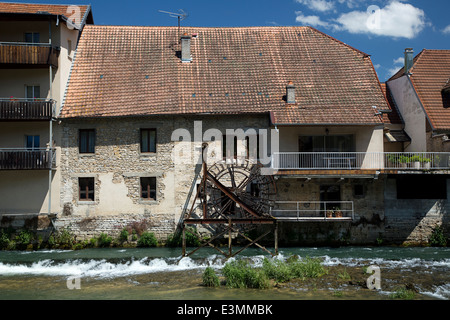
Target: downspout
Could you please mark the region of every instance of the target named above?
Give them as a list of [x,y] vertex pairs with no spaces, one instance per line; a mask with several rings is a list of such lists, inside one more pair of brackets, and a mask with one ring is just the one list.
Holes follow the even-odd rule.
[[[52,189],[51,185],[52,183],[52,175],[53,153],[53,111],[54,113],[53,102],[52,104],[52,114],[50,119],[49,128],[49,165],[48,188],[48,214],[51,215]],[[53,79],[53,74],[52,65],[50,61],[49,68],[49,95],[51,102],[53,99],[52,85]],[[51,48],[52,42],[52,30],[51,25],[52,21],[50,18],[49,23],[49,43]]]

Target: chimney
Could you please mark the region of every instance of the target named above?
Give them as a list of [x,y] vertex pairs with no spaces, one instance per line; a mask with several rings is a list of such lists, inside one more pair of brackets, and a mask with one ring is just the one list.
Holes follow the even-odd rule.
[[404,72],[405,74],[409,74],[409,72],[413,65],[414,56],[414,52],[412,48],[406,48],[405,51],[405,67]]
[[292,81],[289,81],[288,85],[286,87],[286,102],[289,104],[295,104],[295,86],[294,86]]
[[191,38],[186,32],[181,38],[181,60],[183,63],[192,61],[191,52]]

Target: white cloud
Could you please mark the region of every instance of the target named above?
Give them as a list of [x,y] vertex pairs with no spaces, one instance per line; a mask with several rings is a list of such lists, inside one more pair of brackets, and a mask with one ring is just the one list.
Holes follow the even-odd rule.
[[411,39],[423,30],[426,25],[424,11],[410,4],[397,1],[394,0],[383,8],[375,6],[369,6],[366,11],[352,11],[341,15],[335,20],[338,24],[337,29],[346,31],[357,34],[369,34],[383,36],[387,36]]
[[320,17],[314,15],[308,16],[302,15],[304,14],[300,11],[295,12],[297,16],[295,21],[304,25],[316,27],[327,27],[325,28],[331,27],[329,23],[320,19]]
[[442,33],[449,35],[450,35],[450,25],[449,25],[441,31],[444,32]]
[[348,8],[352,9],[358,7],[360,2],[364,2],[364,0],[339,0],[337,1],[341,4],[346,4]]
[[306,6],[310,9],[315,11],[324,12],[330,11],[334,9],[334,4],[332,1],[322,0],[296,0],[296,2],[302,4]]
[[388,70],[388,78],[389,78],[396,74],[399,70],[401,68],[404,66],[404,57],[400,57],[398,58],[393,60],[393,67],[389,69]]

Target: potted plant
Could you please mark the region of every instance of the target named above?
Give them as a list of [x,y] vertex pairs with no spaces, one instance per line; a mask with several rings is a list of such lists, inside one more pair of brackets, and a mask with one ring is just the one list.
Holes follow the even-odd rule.
[[400,167],[402,168],[406,168],[410,160],[410,158],[406,156],[402,155],[398,157],[398,162],[400,163]]
[[430,169],[431,167],[431,159],[426,157],[422,157],[421,159],[422,167],[426,169]]
[[326,217],[328,218],[332,218],[333,216],[333,210],[327,210],[326,213]]
[[419,155],[415,155],[410,158],[410,162],[413,163],[413,168],[416,169],[420,169],[421,164],[420,166],[421,157]]
[[337,218],[341,218],[343,217],[342,212],[338,206],[336,209],[335,207],[334,216]]

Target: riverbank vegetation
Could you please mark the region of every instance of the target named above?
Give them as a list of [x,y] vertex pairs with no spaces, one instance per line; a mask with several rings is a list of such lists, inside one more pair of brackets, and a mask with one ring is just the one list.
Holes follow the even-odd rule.
[[210,287],[217,287],[221,285],[231,288],[243,288],[266,289],[278,284],[279,283],[285,283],[291,280],[296,279],[305,280],[303,279],[319,278],[329,272],[321,263],[321,259],[311,258],[300,259],[295,255],[285,261],[265,258],[261,268],[256,268],[245,260],[236,260],[226,263],[222,270],[223,281],[220,281],[218,276],[210,266],[206,268],[203,275],[203,285]]
[[[154,233],[146,231],[138,225],[124,227],[116,237],[103,233],[89,239],[78,240],[76,236],[72,233],[70,229],[62,229],[46,235],[37,233],[26,229],[15,230],[11,228],[6,228],[0,229],[0,250],[28,250],[51,249],[58,249],[77,250],[87,248],[93,248],[97,247],[101,248],[112,247],[155,247],[159,246],[176,247],[181,247],[181,231],[168,236],[167,240],[160,243]],[[426,244],[420,244],[422,245],[440,247],[446,247],[450,241],[446,237],[442,227],[437,226],[433,231]],[[190,247],[199,247],[201,244],[194,229],[188,228],[185,231],[186,246]],[[381,240],[377,245],[382,245]],[[277,266],[281,269],[285,266]]]
[[[181,235],[175,234],[169,236],[166,242],[159,243],[154,233],[136,228],[123,228],[116,238],[105,233],[101,233],[97,236],[89,239],[80,240],[68,229],[63,229],[53,232],[47,236],[38,234],[27,229],[15,230],[11,228],[0,229],[0,250],[25,250],[56,249],[77,250],[89,248],[126,247],[155,247],[160,246],[177,247],[181,246]],[[186,231],[186,242],[188,247],[200,246],[200,242],[192,229]]]

